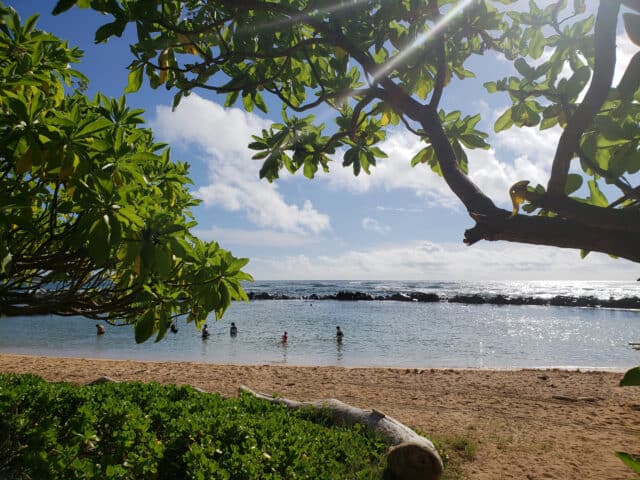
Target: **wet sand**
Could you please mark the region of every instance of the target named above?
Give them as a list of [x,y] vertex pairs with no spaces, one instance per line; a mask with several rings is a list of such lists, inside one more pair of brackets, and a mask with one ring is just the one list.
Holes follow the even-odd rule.
[[435,438],[467,437],[477,445],[476,459],[464,465],[464,478],[476,480],[525,479],[561,479],[626,480],[636,478],[613,454],[617,449],[640,454],[640,387],[617,387],[622,373],[554,370],[477,370],[366,368],[220,365],[182,362],[153,362],[5,355],[0,355],[0,372],[35,373],[50,381],[64,381],[81,384],[105,375],[120,381],[157,381],[163,383],[188,384],[228,396],[236,396],[239,384],[258,391],[304,401],[326,398],[335,398],[362,408],[375,408]]

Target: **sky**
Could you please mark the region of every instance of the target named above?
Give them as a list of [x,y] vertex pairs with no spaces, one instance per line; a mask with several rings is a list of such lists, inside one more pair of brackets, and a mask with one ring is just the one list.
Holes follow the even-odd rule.
[[[246,270],[259,280],[296,279],[480,280],[633,280],[640,276],[638,264],[592,252],[583,261],[578,251],[505,242],[480,242],[468,248],[462,242],[464,231],[475,224],[441,178],[422,165],[412,168],[409,161],[421,147],[415,136],[400,128],[389,132],[382,148],[389,156],[379,161],[370,176],[363,173],[357,177],[337,157],[329,174],[318,173],[314,180],[284,172],[274,184],[258,178],[261,162],[250,159],[254,152],[247,148],[252,136],[279,119],[279,107],[271,102],[269,115],[223,107],[224,98],[203,90],[196,91],[172,111],[173,93],[163,88],[152,90],[146,83],[139,92],[127,96],[130,107],[146,109],[145,117],[158,140],[170,143],[173,158],[190,163],[194,195],[203,201],[194,211],[198,225],[195,232],[201,239],[214,240],[237,256],[251,258]],[[481,84],[511,74],[511,64],[491,56],[472,60],[468,67],[478,75],[476,79],[454,82],[444,93],[443,106],[446,110],[461,110],[464,115],[483,114],[478,128],[490,134],[490,150],[469,150],[469,175],[498,205],[511,210],[508,188],[520,179],[546,185],[560,130],[511,129],[505,134],[493,135],[493,123],[509,104],[505,96],[487,94]],[[96,46],[93,41],[95,30],[110,19],[92,11],[75,8],[57,17],[50,16],[55,0],[8,0],[24,20],[31,14],[40,13],[38,28],[51,32],[85,51],[85,58],[75,67],[90,78],[89,97],[99,91],[114,98],[122,95],[127,82],[127,65],[133,60],[128,47],[134,40],[130,26],[123,37]],[[634,54],[636,49],[621,32],[618,38],[619,65]]]

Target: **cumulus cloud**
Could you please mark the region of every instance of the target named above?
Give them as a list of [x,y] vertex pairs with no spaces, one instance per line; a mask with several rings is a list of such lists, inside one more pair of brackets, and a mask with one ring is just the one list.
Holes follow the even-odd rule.
[[545,185],[548,179],[557,143],[561,133],[560,128],[555,128],[541,131],[536,128],[525,128],[511,129],[492,138],[492,148],[488,150],[473,150],[468,152],[470,177],[481,189],[497,202],[503,204],[509,204],[508,188],[516,182],[522,180],[529,180],[532,185],[539,184]]
[[[469,176],[482,190],[498,203],[505,205],[509,204],[508,188],[519,180],[529,180],[534,184],[538,183],[545,184],[548,177],[556,145],[560,134],[560,129],[550,129],[542,131],[534,128],[515,128],[501,134],[492,136],[490,140],[493,148],[486,150],[470,150],[466,152],[469,158]],[[370,175],[362,173],[356,178],[350,168],[342,168],[337,160],[330,174],[321,176],[328,184],[330,188],[350,191],[355,194],[361,194],[373,191],[410,191],[427,206],[460,209],[460,203],[442,178],[432,172],[427,165],[410,166],[410,160],[424,145],[415,135],[405,131],[393,131],[379,147],[388,154],[388,158],[380,159]],[[378,207],[380,211],[386,207]]]
[[375,219],[368,217],[364,217],[361,223],[363,229],[374,232],[380,234],[384,234],[390,232],[390,227],[381,223]]
[[[167,141],[200,148],[209,170],[208,184],[200,186],[194,194],[203,200],[205,206],[215,205],[232,212],[244,212],[249,220],[257,226],[300,234],[311,233],[316,234],[330,229],[330,217],[316,210],[310,201],[305,201],[302,205],[288,204],[276,185],[259,180],[260,162],[250,160],[252,152],[246,147],[252,136],[268,126],[270,122],[236,108],[227,109],[193,94],[183,100],[174,113],[167,106],[158,106],[153,127],[159,137]],[[199,184],[206,183],[199,178]]]
[[516,244],[504,242],[495,243],[485,242],[467,248],[460,243],[435,243],[428,240],[401,245],[384,245],[365,250],[349,250],[334,256],[303,255],[276,257],[253,257],[250,266],[251,273],[258,279],[339,279],[438,280],[591,280],[631,280],[637,273],[637,264],[624,260],[614,260],[605,255],[592,253],[582,261],[577,251],[547,247]]
[[341,168],[341,159],[337,159],[330,173],[319,177],[327,182],[330,188],[350,191],[355,194],[359,194],[377,190],[386,191],[402,190],[411,192],[431,206],[443,206],[453,208],[457,207],[457,201],[442,179],[434,173],[426,166],[422,165],[412,168],[410,164],[411,159],[424,145],[415,135],[405,131],[393,131],[384,142],[379,145],[381,149],[387,153],[388,158],[378,159],[377,166],[372,168],[371,176],[363,173],[355,177],[351,168]]

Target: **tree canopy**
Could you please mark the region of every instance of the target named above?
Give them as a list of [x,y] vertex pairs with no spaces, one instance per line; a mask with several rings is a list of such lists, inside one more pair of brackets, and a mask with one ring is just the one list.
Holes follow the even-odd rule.
[[[96,43],[121,35],[128,23],[136,24],[137,42],[133,44],[128,89],[135,92],[146,77],[153,89],[162,85],[175,90],[174,105],[196,88],[226,94],[226,106],[241,102],[245,110],[267,110],[265,95],[274,96],[282,105],[282,120],[256,136],[250,146],[263,163],[260,175],[272,182],[284,168],[292,173],[301,170],[309,178],[338,158],[356,174],[369,172],[385,154],[379,147],[390,128],[403,128],[419,137],[425,146],[410,162],[415,166],[426,166],[442,177],[476,223],[465,232],[464,240],[469,246],[481,240],[502,240],[594,251],[640,261],[640,186],[636,175],[640,168],[640,153],[638,149],[640,109],[640,54],[632,57],[619,84],[613,85],[618,22],[622,22],[632,43],[640,44],[640,1],[601,0],[596,13],[587,11],[584,0],[545,2],[544,9],[531,0],[527,9],[517,8],[513,0],[207,0],[60,0],[53,13],[59,13],[76,4],[111,15],[111,20],[96,31]],[[547,185],[532,185],[524,178],[510,189],[513,211],[503,210],[467,176],[467,150],[489,148],[487,133],[477,130],[480,114],[446,110],[441,106],[454,77],[462,80],[476,76],[468,67],[470,58],[494,53],[513,63],[514,75],[484,84],[488,92],[507,95],[512,103],[494,124],[494,131],[508,135],[510,127],[562,128]],[[332,127],[316,121],[312,114],[320,107],[334,111]]]
[[79,61],[82,53],[58,38],[36,28],[37,15],[22,23],[16,11],[0,7],[0,315],[78,315],[120,323],[135,324],[135,341],[143,341],[155,334],[159,341],[175,317],[183,315],[201,325],[211,311],[219,318],[233,299],[248,299],[239,282],[252,278],[241,270],[248,260],[236,258],[213,242],[202,242],[189,233],[194,224],[190,208],[198,204],[189,191],[188,164],[171,160],[167,145],[156,143],[150,130],[143,127],[143,110],[128,108],[124,97],[112,100],[99,93],[92,101],[82,93],[88,79],[69,66]]

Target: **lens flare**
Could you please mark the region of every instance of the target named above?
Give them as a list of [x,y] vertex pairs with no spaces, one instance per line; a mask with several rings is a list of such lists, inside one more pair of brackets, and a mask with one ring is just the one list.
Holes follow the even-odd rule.
[[382,76],[386,75],[395,68],[411,54],[434,37],[437,34],[446,27],[451,20],[466,7],[476,0],[463,0],[451,8],[433,27],[430,31],[422,35],[408,47],[397,53],[398,54],[379,68],[372,76],[375,81],[379,80]]

